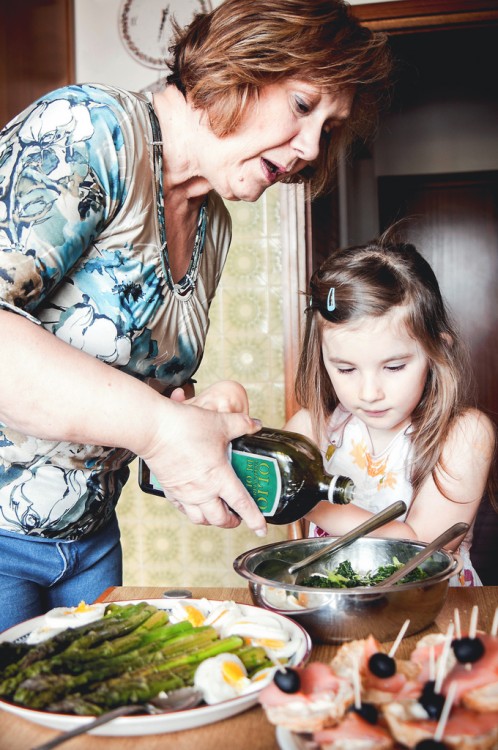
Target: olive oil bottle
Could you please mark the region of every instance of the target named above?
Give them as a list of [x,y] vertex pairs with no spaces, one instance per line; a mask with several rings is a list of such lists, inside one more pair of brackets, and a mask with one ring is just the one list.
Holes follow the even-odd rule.
[[[230,460],[235,472],[255,501],[268,522],[274,524],[289,524],[301,519],[322,500],[337,504],[349,504],[353,498],[355,486],[351,479],[337,475],[333,476],[325,473],[320,452],[314,443],[302,435],[287,431],[264,427],[256,433],[244,435],[232,441],[230,448]],[[165,495],[144,462],[140,460],[139,471],[139,483],[142,490],[154,494]]]

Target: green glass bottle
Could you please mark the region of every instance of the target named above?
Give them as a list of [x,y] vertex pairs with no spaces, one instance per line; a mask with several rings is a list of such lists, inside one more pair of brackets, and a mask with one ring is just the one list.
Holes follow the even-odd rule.
[[320,452],[314,443],[302,435],[287,431],[268,428],[263,428],[256,433],[242,436],[231,442],[231,463],[237,475],[254,499],[268,522],[275,524],[289,524],[302,518],[322,500],[337,504],[349,504],[353,499],[355,486],[351,479],[337,475],[333,476],[325,473]]
[[[354,496],[355,485],[350,478],[337,475],[333,476],[325,473],[320,452],[314,443],[298,433],[264,427],[256,433],[244,435],[232,441],[230,449],[230,459],[235,472],[255,501],[268,522],[274,524],[289,524],[301,519],[322,500],[337,504],[349,504]],[[165,495],[144,462],[139,462],[139,484],[143,491],[159,495]]]

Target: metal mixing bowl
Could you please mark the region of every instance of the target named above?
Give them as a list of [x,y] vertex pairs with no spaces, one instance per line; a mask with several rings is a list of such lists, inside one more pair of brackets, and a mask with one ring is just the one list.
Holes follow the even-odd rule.
[[[423,581],[396,584],[382,590],[370,586],[346,589],[328,589],[309,587],[265,579],[254,572],[258,565],[265,560],[276,558],[291,564],[304,558],[330,542],[331,537],[292,540],[270,544],[247,551],[234,560],[234,570],[248,581],[251,595],[256,605],[293,618],[305,628],[315,642],[338,643],[368,636],[372,634],[380,641],[393,641],[407,618],[411,619],[406,635],[417,633],[430,625],[439,613],[445,601],[450,577],[461,571],[462,563],[457,554],[442,550],[435,553],[420,566],[429,574]],[[403,563],[414,556],[426,544],[403,539],[362,538],[340,551],[320,559],[308,567],[309,573],[333,570],[342,560],[349,560],[356,571],[367,572],[392,562],[393,556]]]

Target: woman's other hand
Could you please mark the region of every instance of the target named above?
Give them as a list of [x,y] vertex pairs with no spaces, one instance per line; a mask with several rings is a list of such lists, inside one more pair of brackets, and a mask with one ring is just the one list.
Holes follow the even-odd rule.
[[236,412],[249,414],[249,402],[246,390],[241,384],[235,381],[228,380],[224,381],[220,381],[208,387],[198,395],[194,395],[189,398],[185,393],[185,389],[182,387],[175,389],[170,396],[172,400],[197,406],[219,412]]

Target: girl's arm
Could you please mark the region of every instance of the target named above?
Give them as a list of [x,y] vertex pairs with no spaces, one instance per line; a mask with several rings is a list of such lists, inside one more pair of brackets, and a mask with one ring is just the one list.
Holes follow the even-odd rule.
[[[495,442],[495,429],[490,419],[483,413],[475,409],[470,409],[455,421],[442,452],[442,469],[437,470],[437,478],[442,491],[439,490],[432,476],[427,477],[409,511],[407,522],[414,530],[419,540],[430,541],[456,522],[464,522],[471,524],[475,518],[485,489],[494,456]],[[455,549],[461,540],[451,545]]]
[[[476,410],[469,410],[455,422],[443,451],[442,460],[445,470],[437,473],[442,492],[438,488],[432,476],[427,477],[411,506],[405,522],[393,521],[371,535],[411,539],[429,542],[455,523],[460,522],[472,523],[477,513],[486,485],[494,454],[495,434],[492,422],[482,413]],[[374,514],[353,505],[335,506],[323,501],[306,517],[332,535],[342,535]],[[458,539],[450,545],[454,550],[462,540]]]
[[143,382],[76,349],[20,315],[0,309],[0,339],[3,343],[0,361],[0,421],[10,429],[45,439],[125,448],[144,459],[172,502],[183,510],[193,522],[235,528],[241,521],[230,508],[242,518],[251,529],[264,533],[266,524],[256,505],[236,476],[228,460],[227,445],[236,436],[257,431],[261,425],[245,413],[221,412],[165,398]]

